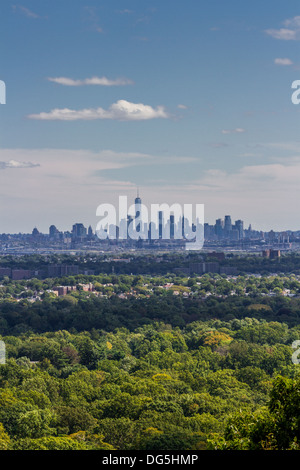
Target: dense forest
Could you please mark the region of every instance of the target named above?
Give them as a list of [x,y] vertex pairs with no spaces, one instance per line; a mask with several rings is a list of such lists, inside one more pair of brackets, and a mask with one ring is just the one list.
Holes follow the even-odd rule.
[[292,342],[299,337],[300,327],[289,328],[285,323],[259,321],[250,317],[241,320],[193,322],[183,329],[162,323],[143,326],[132,331],[122,328],[112,332],[95,330],[73,334],[65,330],[37,335],[32,333],[2,337],[6,345],[8,358],[6,364],[0,366],[0,449],[38,450],[81,449],[164,450],[237,449],[298,449],[299,429],[299,365],[292,362]]
[[[165,275],[145,275],[103,273],[96,275],[82,275],[53,279],[33,279],[16,281],[3,277],[0,287],[0,338],[6,347],[6,363],[0,365],[0,450],[263,450],[300,449],[300,377],[297,351],[292,344],[300,338],[300,280],[296,274],[227,276],[215,274],[188,277],[169,273]],[[73,288],[62,296],[56,290],[58,285]]]

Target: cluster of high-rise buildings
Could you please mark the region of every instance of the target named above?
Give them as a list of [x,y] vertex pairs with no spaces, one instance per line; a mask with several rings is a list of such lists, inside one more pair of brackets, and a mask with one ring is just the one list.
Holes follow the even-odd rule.
[[[224,219],[217,219],[215,224],[204,223],[204,238],[207,240],[222,240],[226,239],[231,240],[241,240],[248,237],[251,230],[250,226],[246,231],[244,228],[244,223],[242,220],[238,220],[232,223],[230,215],[226,215]],[[73,226],[71,231],[60,232],[54,224],[49,227],[49,240],[60,240],[67,239],[70,241],[78,241],[91,240],[97,238],[97,236],[90,225],[87,229],[82,223],[76,223]],[[164,216],[163,211],[159,211],[158,216],[158,226],[154,228],[151,222],[147,228],[147,237],[142,237],[145,239],[152,239],[152,232],[157,229],[158,239],[175,239],[178,232],[178,224],[175,223],[175,218],[173,214],[170,214],[169,220],[164,220]],[[181,232],[182,238],[184,238],[184,216],[180,222],[181,226],[179,229]],[[120,228],[115,225],[116,239],[119,239]],[[40,234],[35,227],[32,233],[33,236],[38,237]],[[127,226],[132,222],[133,217],[128,215]],[[142,230],[138,223],[136,229],[137,233]],[[145,234],[145,226],[143,232]]]
[[[207,223],[204,224],[204,236],[206,240],[220,240],[224,239],[235,240],[243,240],[246,234],[244,228],[244,222],[241,220],[237,220],[233,223],[230,215],[225,215],[224,219],[220,218],[216,220],[215,224],[211,225]],[[251,227],[249,227],[248,231],[251,231]]]
[[[177,220],[173,212],[166,214],[163,210],[159,210],[156,224],[152,221],[147,225],[142,226],[141,220],[136,225],[136,233],[141,232],[141,237],[136,237],[150,240],[157,239],[162,240],[164,239],[176,240],[185,239],[185,232],[195,231],[195,224],[189,224],[189,221],[184,219],[184,214]],[[225,215],[224,219],[218,218],[214,224],[204,223],[204,236],[205,240],[230,240],[235,241],[250,237],[254,233],[250,226],[245,231],[243,220],[237,220],[233,222],[230,215]],[[57,239],[66,237],[72,240],[76,240],[93,239],[96,235],[90,225],[87,230],[82,223],[77,223],[73,225],[71,232],[59,232],[55,226],[51,225],[49,231],[49,239]],[[134,201],[135,215],[127,215],[126,219],[120,221],[120,226],[114,225],[108,227],[107,232],[115,233],[115,239],[131,238],[130,236],[126,237],[120,237],[121,230],[124,235],[124,226],[125,228],[125,233],[128,234],[128,228],[134,219],[139,219],[141,215],[141,211],[142,201],[138,194]],[[153,236],[154,232],[156,236]]]
[[[162,209],[158,213],[157,223],[151,222],[146,226],[142,226],[141,222],[137,223],[136,227],[136,231],[141,233],[141,238],[150,240],[156,239],[161,240],[166,239],[175,240],[185,239],[185,231],[195,230],[195,224],[189,226],[189,222],[184,220],[184,213],[180,220],[175,220],[175,216],[172,212],[166,215]],[[235,241],[244,239],[251,231],[251,225],[246,231],[244,228],[244,222],[241,220],[237,220],[233,223],[230,215],[225,215],[224,219],[217,219],[214,225],[204,223],[204,236],[205,240],[222,240],[226,239]],[[87,230],[82,223],[75,223],[70,232],[61,232],[52,224],[49,229],[49,239],[54,240],[66,238],[72,241],[76,241],[91,240],[97,237],[90,225]],[[128,233],[128,228],[135,218],[138,219],[141,214],[141,207],[142,203],[141,199],[138,195],[135,199],[135,215],[127,215],[127,219],[121,220],[120,226],[114,225],[108,227],[107,234],[114,232],[116,241],[120,239],[120,231],[122,230]],[[155,232],[156,237],[152,236]],[[122,239],[127,238],[123,236]]]
[[[11,253],[21,248],[20,252],[33,249],[68,250],[93,248],[106,250],[113,246],[121,248],[154,248],[158,247],[184,249],[186,240],[191,240],[191,234],[195,233],[196,228],[195,224],[190,222],[182,213],[180,217],[172,211],[172,206],[167,210],[158,210],[156,221],[144,222],[141,216],[142,201],[138,194],[135,199],[131,215],[127,214],[117,223],[108,225],[104,232],[104,237],[99,238],[99,234],[91,225],[87,228],[83,223],[75,223],[70,231],[59,231],[55,225],[51,225],[47,234],[42,233],[35,227],[31,234],[0,234],[0,251]],[[276,232],[272,230],[265,232],[253,230],[251,225],[245,229],[243,220],[232,220],[231,215],[225,215],[224,218],[217,219],[214,224],[205,223],[202,225],[205,245],[209,247],[232,246],[239,246],[245,249],[250,248],[256,245],[258,249],[268,248],[291,249],[291,241],[300,244],[300,232]],[[130,231],[134,225],[136,238],[132,238]],[[115,233],[115,237],[110,237],[111,233]]]
[[[157,211],[157,221],[144,221],[142,213],[142,203],[141,198],[137,195],[134,202],[134,215],[127,214],[127,217],[120,220],[119,225],[112,223],[107,225],[101,236],[89,226],[88,229],[81,223],[74,224],[70,232],[61,232],[52,224],[49,229],[49,240],[61,240],[66,239],[73,242],[92,240],[98,239],[103,240],[107,238],[111,240],[122,241],[126,240],[131,241],[170,240],[183,241],[187,239],[191,240],[196,229],[195,224],[189,222],[189,220],[182,215],[178,218],[172,211],[162,210]],[[32,235],[38,237],[39,234],[35,228]]]
[[[93,239],[95,235],[91,226],[87,228],[81,223],[75,223],[72,227],[72,231],[66,231],[62,232],[57,229],[55,225],[51,225],[49,228],[49,239],[53,241],[63,241],[67,242],[76,241],[83,241],[89,239]],[[37,236],[39,235],[39,231],[36,235]],[[34,230],[32,234],[34,237]],[[36,230],[38,229],[33,229]]]

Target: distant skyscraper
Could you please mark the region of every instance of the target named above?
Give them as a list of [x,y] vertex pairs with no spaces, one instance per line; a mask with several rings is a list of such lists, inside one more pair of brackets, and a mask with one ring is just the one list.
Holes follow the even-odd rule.
[[85,238],[87,234],[87,230],[82,223],[77,223],[73,225],[72,230],[72,235],[74,239],[81,239]]
[[243,239],[244,237],[244,224],[242,220],[239,220],[235,221],[235,226],[237,230],[239,235],[239,239]]
[[230,217],[230,215],[225,215],[225,218],[224,229],[227,235],[232,229],[231,215]]
[[215,232],[218,237],[218,238],[222,238],[223,234],[223,220],[221,219],[217,219],[216,221],[215,228]]
[[173,239],[174,239],[175,231],[175,218],[174,214],[171,214],[170,217],[170,238]]
[[163,231],[163,222],[164,224],[163,217],[163,211],[159,211],[158,213],[158,217],[159,233],[159,239],[162,239]]
[[139,205],[137,206],[141,205],[142,202],[140,197],[139,196],[139,190],[137,190],[137,197],[135,199],[135,204],[136,206]]
[[35,237],[37,237],[40,233],[36,227],[35,227],[32,232],[32,236]]
[[128,214],[127,217],[127,228],[128,238],[130,238],[129,233],[129,228],[130,224],[132,224],[134,219],[133,216],[132,216]]
[[[135,219],[138,219],[141,215],[141,206],[142,202],[140,197],[139,196],[139,191],[137,191],[137,196],[135,199]],[[141,223],[138,223],[136,227],[136,231],[139,232],[141,232]]]
[[55,238],[55,237],[58,232],[58,231],[55,225],[51,225],[49,228],[49,234],[50,238]]

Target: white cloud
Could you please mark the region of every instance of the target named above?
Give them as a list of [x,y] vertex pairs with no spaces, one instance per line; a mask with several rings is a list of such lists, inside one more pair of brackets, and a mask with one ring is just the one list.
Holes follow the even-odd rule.
[[125,100],[120,100],[113,104],[106,110],[100,107],[98,108],[91,108],[79,110],[72,110],[67,108],[61,109],[54,109],[49,112],[44,112],[37,114],[33,114],[26,116],[30,119],[41,120],[56,120],[67,121],[109,119],[109,120],[128,121],[139,121],[160,118],[167,118],[170,116],[162,105],[155,108],[141,103],[132,103]]
[[40,16],[27,8],[21,5],[13,5],[12,7],[14,12],[19,12],[21,13],[29,18],[31,18],[35,19],[40,18]]
[[275,64],[277,65],[284,66],[288,66],[293,65],[293,61],[291,59],[287,58],[276,58],[274,61]]
[[290,19],[288,19],[283,22],[284,28],[276,29],[269,29],[265,30],[266,33],[272,37],[276,39],[285,40],[300,40],[300,16],[295,16],[294,18]]
[[22,162],[14,160],[10,160],[8,161],[0,161],[0,170],[2,170],[10,168],[33,168],[41,165],[30,162]]
[[227,134],[240,133],[244,133],[245,131],[245,129],[241,128],[234,128],[236,129],[232,129],[222,130],[222,134]]
[[[254,208],[260,202],[273,200],[272,207],[275,211],[277,205],[288,204],[288,201],[293,200],[299,192],[300,164],[300,158],[288,164],[278,163],[245,166],[230,174],[224,170],[214,169],[204,172],[203,177],[198,181],[191,184],[195,188],[199,185],[207,190],[213,190],[209,197],[220,197],[221,193],[223,198],[236,196],[242,208],[242,200],[250,199]],[[268,207],[260,207],[267,213]],[[280,210],[278,214],[280,217]]]
[[188,109],[188,106],[187,106],[183,104],[178,104],[177,108],[178,107],[180,109]]
[[48,80],[52,82],[66,86],[71,86],[75,87],[80,86],[94,85],[101,86],[119,86],[130,85],[134,82],[126,78],[118,78],[113,80],[106,77],[105,76],[101,77],[96,77],[83,79],[82,80],[78,79],[76,80],[66,77],[49,77]]
[[296,40],[297,38],[297,32],[289,29],[282,28],[278,30],[271,29],[267,30],[266,29],[266,33],[276,39],[287,40]]

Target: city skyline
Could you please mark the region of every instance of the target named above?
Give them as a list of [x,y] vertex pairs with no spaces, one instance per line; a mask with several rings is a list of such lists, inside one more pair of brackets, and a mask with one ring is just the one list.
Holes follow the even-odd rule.
[[1,79],[6,85],[6,105],[0,105],[0,233],[30,232],[35,225],[45,232],[54,219],[57,226],[68,227],[77,219],[92,227],[97,223],[96,210],[100,203],[117,204],[118,195],[132,197],[137,186],[141,187],[146,203],[205,204],[205,220],[211,224],[222,214],[230,214],[234,220],[244,219],[245,223],[263,231],[300,230],[294,203],[299,197],[300,161],[300,145],[297,135],[300,107],[292,103],[292,83],[300,78],[298,51],[300,36],[300,10],[297,0],[278,1],[270,6],[256,0],[245,5],[236,0],[195,2],[130,0],[106,2],[75,0],[54,1],[22,0],[20,4],[5,0],[0,3],[3,22],[0,34],[2,49]]
[[[189,250],[198,251],[210,249],[261,253],[265,257],[280,257],[280,250],[288,252],[299,250],[300,242],[300,231],[283,231],[277,232],[273,230],[266,232],[253,229],[251,224],[246,228],[243,219],[234,220],[229,213],[218,219],[212,224],[203,221],[201,211],[191,212],[191,207],[172,207],[165,204],[151,209],[151,216],[150,221],[146,216],[147,210],[138,191],[132,204],[128,208],[127,200],[120,201],[119,211],[106,205],[97,213],[101,221],[93,228],[91,224],[87,227],[81,222],[74,222],[71,229],[60,230],[52,222],[46,234],[34,227],[31,233],[21,233],[13,234],[0,232],[0,250],[3,255],[38,253],[50,253],[90,252],[138,250],[152,250],[184,251]],[[113,217],[109,216],[112,208]]]
[[[254,234],[266,234],[274,232],[278,234],[293,233],[300,232],[300,230],[277,230],[271,229],[267,231],[263,231],[258,227],[252,227],[251,223],[246,227],[243,219],[234,220],[229,213],[216,219],[214,223],[204,222],[204,234],[206,239],[210,239],[212,234],[216,234],[216,238],[225,239],[240,240],[244,238],[244,233],[252,232]],[[96,237],[97,227],[90,224],[85,224],[81,222],[73,222],[69,228],[65,227],[61,229],[57,228],[56,224],[51,223],[46,232],[39,229],[37,224],[33,227],[32,231],[26,232],[20,231],[16,233],[2,232],[0,230],[0,235],[31,235],[49,235],[50,238],[54,238],[59,235],[67,234],[76,238]],[[171,235],[165,239],[174,238],[174,216],[172,211],[168,220],[163,211],[158,212],[157,227],[159,227],[159,239],[163,239],[162,233],[167,234],[169,229]],[[126,220],[127,226],[135,218],[128,214]],[[137,198],[142,205],[142,199],[138,196],[135,200],[134,205],[136,205]],[[150,232],[152,223],[150,220],[148,229]],[[164,226],[165,232],[161,230],[161,226]],[[138,233],[140,223],[136,227]],[[182,224],[182,220],[179,220],[179,224]],[[119,224],[115,228],[120,229]],[[136,212],[137,217],[140,212]]]
[[[220,235],[220,238],[226,238],[225,234],[229,235],[231,233],[237,231],[239,236],[233,236],[233,239],[243,239],[242,232],[249,231],[255,233],[266,233],[273,232],[277,233],[294,232],[300,232],[300,226],[298,231],[289,229],[283,230],[275,230],[271,228],[265,231],[257,227],[252,227],[251,221],[246,228],[245,221],[241,219],[235,220],[230,214],[226,214],[210,222],[205,219],[205,214],[203,221],[204,233],[208,234],[213,228],[215,235]],[[151,231],[151,225],[155,231],[159,228],[159,238],[162,238],[162,233],[169,233],[174,235],[177,229],[183,232],[184,212],[184,207],[180,207],[178,203],[173,205],[164,204],[157,204],[157,208],[154,212],[155,222],[151,219],[147,222],[144,221],[144,225],[148,223],[147,230]],[[138,187],[136,190],[136,197],[130,202],[125,220],[119,218],[121,215],[120,208],[115,207],[116,219],[118,223],[114,226],[119,230],[121,225],[126,221],[128,232],[128,225],[135,219],[140,219],[134,226],[134,231],[141,232],[141,222],[143,222],[142,207],[151,215],[151,207],[147,207],[140,196],[140,191]],[[99,219],[105,221],[107,217],[102,214],[95,224],[89,223],[85,224],[81,222],[72,222],[70,231],[66,224],[60,231],[52,221],[46,230],[51,238],[58,234],[74,234],[81,231],[81,237],[90,236],[91,234],[96,236]],[[14,235],[21,234],[28,235],[31,233],[46,235],[45,231],[38,229],[38,224],[35,224],[32,231],[26,232],[20,230],[17,232],[0,232],[1,235],[10,234]],[[195,209],[190,206],[193,212],[192,219],[188,218],[186,222],[188,231],[190,227],[195,227]],[[174,215],[175,205],[181,214]],[[109,225],[106,224],[106,230],[109,235]],[[161,231],[162,225],[166,231]],[[200,223],[199,218],[196,223]],[[104,227],[103,222],[100,226]],[[179,225],[183,228],[178,229]],[[127,205],[127,197],[125,199]]]

